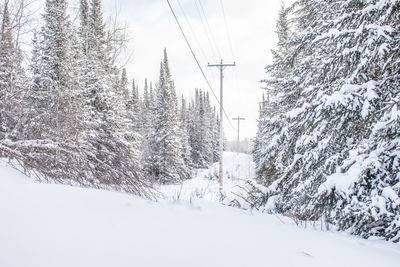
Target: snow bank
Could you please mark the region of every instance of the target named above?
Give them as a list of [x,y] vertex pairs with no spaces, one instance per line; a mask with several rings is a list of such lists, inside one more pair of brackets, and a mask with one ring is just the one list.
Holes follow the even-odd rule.
[[217,266],[237,267],[250,266],[324,267],[351,266],[376,267],[376,266],[397,267],[400,260],[400,245],[387,242],[366,240],[341,234],[326,233],[301,229],[275,216],[255,212],[251,213],[209,202],[196,200],[191,205],[175,204],[164,201],[157,203],[120,193],[51,184],[27,183],[21,182],[21,175],[2,165],[0,172],[1,181],[0,188],[0,267],[85,267],[90,266],[103,267],[127,267],[138,266],[142,267]]
[[0,159],[0,186],[2,186],[10,184],[22,184],[33,183],[34,181],[26,176],[22,173],[16,169],[10,167],[7,159],[1,158]]

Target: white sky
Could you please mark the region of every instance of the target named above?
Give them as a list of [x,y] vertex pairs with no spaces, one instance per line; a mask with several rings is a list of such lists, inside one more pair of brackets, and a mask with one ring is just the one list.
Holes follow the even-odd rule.
[[[219,97],[219,69],[207,67],[207,63],[219,63],[222,57],[225,63],[236,62],[237,67],[227,67],[224,73],[224,108],[234,126],[233,128],[224,116],[224,132],[229,141],[237,138],[237,122],[231,119],[238,116],[246,118],[240,125],[240,138],[253,138],[256,133],[258,113],[258,102],[261,101],[262,91],[259,81],[265,77],[264,67],[271,62],[271,55],[270,51],[276,44],[275,24],[280,6],[280,0],[222,0],[232,43],[234,58],[231,52],[221,6],[221,0],[170,0],[173,7],[200,63],[204,70],[217,96]],[[167,48],[171,70],[177,92],[189,97],[194,95],[195,88],[208,89],[206,84],[182,36],[170,10],[166,0],[103,0],[104,19],[117,10],[120,21],[126,23],[132,39],[128,47],[133,50],[133,58],[127,66],[128,75],[130,79],[134,78],[142,91],[145,78],[157,82],[163,49]],[[71,12],[78,7],[79,0],[71,0],[69,6]],[[203,15],[200,2],[204,9],[207,19],[200,20],[199,13]],[[214,105],[218,104],[210,92]],[[38,0],[43,4],[45,0]]]

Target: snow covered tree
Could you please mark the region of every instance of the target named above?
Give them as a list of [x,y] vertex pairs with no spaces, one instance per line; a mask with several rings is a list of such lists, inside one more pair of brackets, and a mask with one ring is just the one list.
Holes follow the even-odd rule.
[[23,99],[25,87],[27,83],[24,70],[22,67],[22,55],[14,36],[14,31],[17,27],[12,24],[8,7],[8,1],[5,1],[1,18],[0,45],[0,138],[15,139],[18,135],[15,130],[20,124],[20,115],[24,107]]
[[74,106],[76,103],[74,98],[77,80],[79,80],[79,71],[73,68],[78,67],[74,62],[75,57],[73,51],[72,42],[75,38],[66,12],[67,5],[66,1],[61,0],[57,1],[47,0],[45,6],[45,12],[43,16],[44,24],[41,30],[39,38],[35,41],[31,69],[33,70],[34,80],[28,94],[33,101],[34,110],[32,125],[39,129],[49,129],[46,131],[36,131],[31,138],[67,138],[74,135],[78,132],[78,123],[76,120],[78,110]]
[[400,133],[393,128],[397,123],[398,90],[399,32],[398,18],[400,12],[396,1],[381,0],[377,1],[358,0],[354,1],[308,1],[298,0],[290,8],[295,20],[296,33],[283,43],[289,45],[282,59],[274,59],[274,64],[266,69],[272,76],[268,83],[274,93],[269,110],[264,114],[259,123],[261,144],[259,151],[259,179],[269,185],[267,195],[277,195],[276,210],[303,219],[316,220],[322,218],[342,229],[367,237],[373,235],[399,242],[398,214],[400,208],[395,199],[400,199],[397,176],[399,165],[395,145]]
[[200,133],[201,133],[200,124],[200,92],[196,88],[194,101],[192,101],[189,107],[189,114],[192,115],[188,118],[189,122],[189,138],[191,146],[192,155],[192,159],[195,167],[198,168],[204,167],[205,164],[202,155],[202,141]]
[[[138,110],[140,110],[140,113],[138,114],[138,118],[140,133],[143,135],[151,130],[149,128],[150,123],[149,118],[152,114],[152,98],[150,90],[147,79],[146,77],[144,84],[144,86],[142,100],[142,101],[138,103],[140,104]],[[135,99],[139,101],[139,97],[133,96],[131,97]],[[139,90],[135,90],[137,94],[139,94]]]
[[[100,41],[102,35],[101,30],[89,21],[102,23],[100,10],[93,8],[96,12],[87,12],[87,1],[81,1],[81,24],[77,31],[70,23],[67,13],[67,4],[65,0],[46,0],[43,18],[44,24],[39,33],[34,35],[31,66],[32,79],[24,100],[25,108],[18,119],[24,123],[18,140],[6,140],[0,144],[0,155],[18,159],[27,172],[31,172],[40,180],[109,189],[149,196],[147,189],[149,185],[144,179],[139,161],[137,135],[131,128],[132,123],[126,115],[127,89],[121,86],[116,67],[106,63],[109,56]],[[90,15],[96,13],[97,19]]]
[[215,107],[211,105],[208,93],[198,89],[195,90],[195,98],[189,103],[187,114],[186,121],[191,149],[191,156],[193,164],[196,168],[206,168],[212,163],[218,161],[219,156],[219,127],[217,115],[215,111]]
[[219,115],[216,111],[215,106],[213,108],[213,119],[211,123],[212,123],[212,144],[213,160],[212,162],[214,163],[219,161],[220,150],[219,149],[219,142],[220,128]]
[[189,125],[188,121],[189,119],[189,115],[186,104],[186,100],[182,95],[180,114],[180,132],[182,144],[182,158],[183,158],[186,165],[187,166],[192,168],[193,164],[191,156],[191,148],[189,138]]
[[258,177],[264,182],[268,184],[276,180],[280,175],[279,169],[277,165],[278,158],[285,158],[284,153],[281,153],[280,147],[276,145],[277,140],[276,136],[280,134],[284,129],[283,121],[281,117],[286,111],[290,110],[291,106],[296,100],[297,94],[289,91],[289,84],[294,82],[289,78],[289,74],[294,65],[295,59],[295,55],[300,53],[290,53],[303,43],[298,40],[297,35],[291,35],[288,19],[289,11],[282,3],[276,26],[276,33],[278,37],[277,49],[271,51],[273,56],[273,63],[265,68],[269,75],[269,79],[265,80],[268,86],[267,96],[272,95],[272,101],[265,100],[264,95],[260,108],[260,117],[258,121],[258,130],[255,142],[253,154],[254,160],[256,164]]
[[89,6],[88,0],[80,0],[79,13],[80,23],[78,31],[78,35],[79,34],[82,47],[82,52],[86,57],[89,53],[89,43],[90,27]]
[[156,106],[152,83],[150,81],[150,86],[148,87],[147,79],[146,78],[143,98],[142,117],[141,115],[142,123],[141,131],[143,138],[142,149],[144,166],[144,170],[145,174],[153,180],[155,179],[156,171],[156,134],[155,130],[156,122]]
[[142,128],[142,121],[140,120],[141,112],[141,103],[139,95],[139,91],[134,79],[132,81],[131,95],[129,96],[130,95],[126,96],[129,98],[128,105],[128,111],[133,122],[135,131],[139,133],[142,133],[141,126]]
[[156,99],[155,130],[154,134],[155,146],[155,153],[154,176],[161,183],[173,183],[181,181],[189,177],[189,169],[186,165],[182,156],[182,140],[180,140],[179,120],[176,95],[175,91],[174,84],[171,78],[166,50],[164,50],[164,58],[161,64],[159,82],[157,86]]

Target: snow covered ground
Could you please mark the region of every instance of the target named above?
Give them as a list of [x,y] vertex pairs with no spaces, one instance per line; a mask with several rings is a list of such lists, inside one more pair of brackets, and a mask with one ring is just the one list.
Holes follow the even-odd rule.
[[[198,169],[194,171],[193,179],[186,180],[182,185],[164,185],[157,189],[163,194],[166,199],[173,200],[177,200],[185,202],[190,202],[196,199],[202,199],[212,201],[219,201],[220,197],[218,177],[219,167],[219,163],[215,163],[208,169]],[[255,168],[252,160],[252,156],[246,154],[231,152],[224,152],[224,169],[223,192],[226,197],[231,198],[236,197],[237,194],[241,194],[241,186],[243,186],[247,180],[253,180],[255,176]]]
[[400,260],[400,245],[376,240],[365,240],[343,234],[323,232],[299,228],[286,218],[235,209],[202,199],[194,198],[191,204],[167,201],[152,202],[125,194],[98,190],[79,188],[61,185],[35,183],[4,164],[0,164],[0,267],[43,267],[136,266],[140,267],[153,266],[202,266],[206,267],[219,266],[277,266],[298,267],[329,266],[398,267]]

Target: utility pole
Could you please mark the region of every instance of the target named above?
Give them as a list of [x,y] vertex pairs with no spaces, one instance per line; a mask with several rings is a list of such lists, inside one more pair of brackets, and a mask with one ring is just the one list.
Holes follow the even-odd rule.
[[237,120],[238,122],[238,126],[237,141],[237,153],[239,153],[239,140],[240,126],[240,122],[241,120],[245,120],[245,118],[241,118],[239,115],[237,118],[232,118],[232,120]]
[[220,70],[220,114],[219,112],[220,118],[220,123],[219,144],[219,188],[220,192],[222,192],[223,186],[223,112],[224,114],[223,105],[223,71],[226,67],[231,66],[236,66],[235,62],[232,64],[224,64],[222,58],[220,64],[208,64],[208,67],[218,67]]

